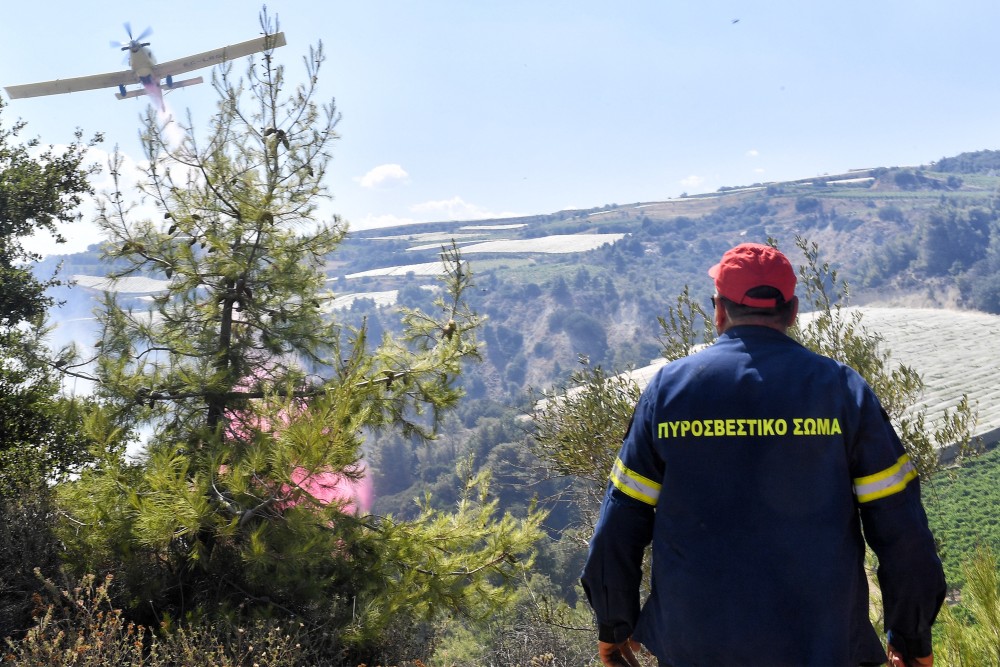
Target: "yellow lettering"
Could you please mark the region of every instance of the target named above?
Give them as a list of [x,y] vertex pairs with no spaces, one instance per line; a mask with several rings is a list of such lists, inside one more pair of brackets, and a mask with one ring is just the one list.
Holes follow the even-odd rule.
[[[783,436],[788,433],[789,423],[784,419],[760,419],[729,418],[721,419],[679,420],[657,423],[657,437],[661,439],[692,437],[754,437]],[[838,418],[806,418],[791,418],[792,434],[796,436],[820,436],[839,435],[843,432]]]

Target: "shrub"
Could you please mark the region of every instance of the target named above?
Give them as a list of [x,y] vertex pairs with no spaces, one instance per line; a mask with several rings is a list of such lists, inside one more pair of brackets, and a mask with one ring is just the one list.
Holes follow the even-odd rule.
[[821,203],[816,197],[801,197],[796,200],[795,207],[797,213],[804,214],[813,213],[817,211],[821,208]]
[[880,220],[901,223],[905,221],[905,217],[903,211],[897,206],[891,204],[878,208],[878,216]]
[[1000,576],[997,557],[987,547],[978,551],[972,559],[962,566],[967,583],[962,592],[962,602],[954,609],[948,605],[943,606],[939,620],[940,636],[934,648],[936,660],[941,665],[996,665],[1000,659]]
[[0,638],[23,633],[31,624],[35,605],[32,599],[34,594],[43,590],[42,582],[35,574],[36,567],[47,573],[55,572],[59,564],[60,543],[51,530],[51,518],[54,514],[50,499],[45,489],[22,490],[21,498],[0,498],[0,597]]
[[311,639],[301,634],[297,626],[291,629],[282,628],[278,622],[261,620],[245,628],[217,625],[173,627],[169,621],[163,622],[159,633],[128,620],[113,606],[109,593],[112,579],[110,575],[100,584],[93,575],[87,575],[75,588],[60,591],[51,580],[42,579],[48,600],[41,594],[34,596],[38,613],[36,623],[20,641],[8,638],[4,662],[26,667],[61,665],[92,667],[139,665],[146,667],[163,667],[181,665],[211,665],[221,667],[234,667],[251,664],[260,667],[289,667],[317,664],[334,664],[327,660],[320,662],[315,640],[312,651],[305,646]]

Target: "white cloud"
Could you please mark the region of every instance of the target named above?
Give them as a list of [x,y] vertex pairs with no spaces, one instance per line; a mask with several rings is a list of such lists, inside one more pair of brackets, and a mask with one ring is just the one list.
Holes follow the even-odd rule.
[[[144,168],[148,163],[145,159],[140,163],[127,154],[121,153],[122,162],[118,170],[120,186],[124,194],[134,193],[139,182],[145,179]],[[95,162],[101,166],[101,172],[92,179],[91,183],[98,194],[112,191],[115,183],[109,168],[109,163],[112,153],[101,149],[92,148],[88,153],[88,161]]]
[[364,176],[356,179],[362,187],[369,188],[373,188],[389,186],[399,183],[404,183],[408,181],[409,177],[408,173],[398,164],[384,164],[376,167],[367,172]]
[[754,158],[759,156],[759,152],[755,149],[751,149],[747,151],[745,155],[748,157]]
[[690,175],[679,182],[683,187],[691,189],[696,188],[702,185],[706,181],[703,177],[695,175]]

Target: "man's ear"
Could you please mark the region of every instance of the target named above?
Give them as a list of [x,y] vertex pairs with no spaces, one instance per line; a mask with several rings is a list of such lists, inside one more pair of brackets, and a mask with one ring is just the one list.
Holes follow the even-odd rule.
[[724,304],[720,302],[714,309],[714,322],[717,334],[723,333],[728,325],[728,318]]
[[797,317],[799,306],[799,301],[797,296],[793,296],[791,303],[791,307],[789,317],[787,324],[789,328],[794,325]]

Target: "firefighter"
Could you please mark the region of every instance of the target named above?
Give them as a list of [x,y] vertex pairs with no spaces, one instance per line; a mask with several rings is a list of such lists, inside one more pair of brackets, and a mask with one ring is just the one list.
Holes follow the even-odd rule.
[[[931,627],[946,593],[943,571],[921,501],[918,476],[876,395],[856,370],[808,350],[785,334],[797,317],[796,276],[788,258],[768,245],[745,243],[731,249],[709,270],[716,292],[712,300],[718,340],[701,351],[665,365],[643,391],[614,465],[581,580],[598,622],[599,653],[604,665],[638,666],[635,655],[640,643],[664,665],[754,666],[860,665],[931,666]],[[869,619],[869,592],[864,563],[866,539],[876,556],[888,644],[884,649]],[[652,543],[651,588],[647,599],[640,605],[643,551]]]

